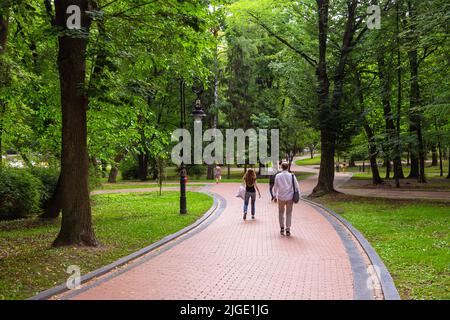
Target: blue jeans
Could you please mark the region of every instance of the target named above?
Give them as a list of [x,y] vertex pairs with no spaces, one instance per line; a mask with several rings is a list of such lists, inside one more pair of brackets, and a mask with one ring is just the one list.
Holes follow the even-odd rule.
[[244,212],[246,215],[248,211],[249,201],[251,198],[252,211],[252,215],[255,215],[255,208],[256,196],[256,192],[246,192],[245,196],[244,207]]

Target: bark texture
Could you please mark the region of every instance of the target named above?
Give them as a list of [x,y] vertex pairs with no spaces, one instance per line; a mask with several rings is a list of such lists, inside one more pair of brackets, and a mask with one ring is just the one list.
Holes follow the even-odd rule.
[[83,32],[88,32],[90,24],[90,19],[85,12],[89,10],[88,0],[55,0],[55,20],[58,27],[66,32],[59,37],[58,67],[60,79],[62,116],[62,149],[61,164],[62,218],[61,229],[53,245],[58,246],[78,245],[83,246],[96,246],[98,243],[92,226],[92,222],[88,183],[89,175],[88,171],[89,165],[87,142],[87,120],[86,115],[88,104],[88,99],[83,89],[85,84],[86,68],[86,57],[87,37],[73,37],[68,34],[66,27],[67,16],[66,12],[69,5],[76,5],[80,6]]

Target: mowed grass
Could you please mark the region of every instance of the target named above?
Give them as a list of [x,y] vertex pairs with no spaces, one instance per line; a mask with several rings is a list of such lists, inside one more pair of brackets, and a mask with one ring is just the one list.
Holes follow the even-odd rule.
[[321,157],[319,156],[317,156],[312,159],[310,158],[301,160],[297,160],[295,163],[300,166],[311,165],[320,165],[321,159]]
[[207,211],[213,205],[213,199],[204,194],[191,192],[187,193],[188,214],[184,216],[179,215],[179,194],[175,192],[163,192],[162,197],[155,192],[150,193],[97,195],[92,197],[93,222],[96,234],[101,246],[97,248],[52,248],[51,244],[59,231],[60,221],[50,222],[45,222],[35,218],[13,221],[0,222],[0,299],[23,299],[34,295],[39,292],[65,282],[69,275],[66,271],[68,266],[75,265],[81,267],[81,273],[85,274],[110,263],[157,241],[191,224]]
[[[364,173],[359,172],[359,168],[357,167],[351,168],[347,168],[347,171],[355,172],[353,179],[371,179],[372,175],[370,169],[370,164],[367,160]],[[425,174],[430,178],[439,178],[440,172],[440,166],[431,166],[427,164],[425,168]],[[443,165],[444,177],[442,178],[446,178],[448,173],[448,161],[443,161]],[[382,178],[384,178],[386,174],[386,168],[382,166],[378,166],[379,171]],[[410,172],[410,166],[404,165],[402,167],[405,176],[408,176]],[[391,179],[393,175],[393,171],[391,169]]]
[[401,201],[363,198],[341,195],[337,196],[328,196],[318,200],[340,214],[362,232],[376,250],[386,265],[392,276],[402,299],[450,299],[450,239],[449,235],[450,221],[450,208],[448,204],[429,203],[417,201]]
[[[401,186],[404,189],[410,189],[428,191],[450,191],[450,181],[447,177],[448,171],[448,161],[445,161],[444,170],[444,176],[440,178],[440,170],[439,166],[429,166],[425,168],[425,171],[428,183],[417,183],[417,179],[404,179],[400,180]],[[369,171],[370,167],[369,165],[364,173],[359,172],[359,168],[348,168],[348,172],[349,171],[354,173],[352,180],[371,181],[372,177],[372,173]],[[387,180],[384,179],[386,175],[386,168],[381,166],[379,168],[381,178],[382,177],[387,183],[394,184],[393,174],[391,171],[391,179]],[[403,171],[406,178],[410,172],[410,166],[403,166]]]

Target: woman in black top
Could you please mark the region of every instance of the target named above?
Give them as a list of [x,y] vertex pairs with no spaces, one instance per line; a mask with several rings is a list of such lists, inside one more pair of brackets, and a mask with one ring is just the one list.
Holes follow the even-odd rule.
[[258,191],[259,197],[260,198],[261,198],[261,194],[257,184],[256,174],[254,170],[253,169],[249,169],[246,173],[243,178],[246,187],[246,191],[244,205],[244,220],[246,220],[247,216],[248,208],[250,199],[251,199],[252,209],[252,219],[255,219],[255,209],[256,195],[256,191]]

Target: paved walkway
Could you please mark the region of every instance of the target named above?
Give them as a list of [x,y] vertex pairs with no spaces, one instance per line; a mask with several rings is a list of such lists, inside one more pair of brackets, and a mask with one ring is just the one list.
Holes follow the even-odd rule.
[[[242,221],[242,201],[234,196],[239,184],[229,183],[211,186],[209,191],[221,195],[226,201],[226,206],[220,216],[207,227],[175,245],[165,249],[157,254],[149,254],[126,266],[101,278],[87,283],[78,292],[70,292],[58,298],[67,299],[242,299],[248,300],[271,299],[356,299],[358,295],[355,285],[355,275],[348,248],[339,233],[326,217],[309,204],[303,202],[295,206],[292,231],[293,235],[289,238],[280,236],[276,204],[270,203],[267,185],[262,185],[262,199],[257,201],[257,219],[253,221]],[[315,184],[313,178],[300,183],[303,191],[309,192]],[[364,285],[368,278],[363,278]]]

